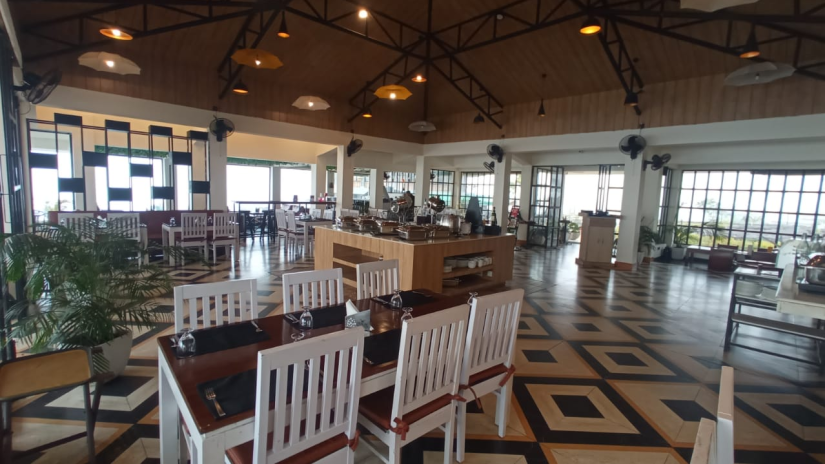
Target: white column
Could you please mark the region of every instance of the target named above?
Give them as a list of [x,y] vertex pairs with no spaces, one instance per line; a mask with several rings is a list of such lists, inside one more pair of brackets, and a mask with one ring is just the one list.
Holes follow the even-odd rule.
[[452,207],[458,210],[461,206],[460,200],[461,188],[461,170],[456,170],[455,172],[453,194],[453,203]]
[[638,240],[642,214],[642,203],[644,191],[644,173],[642,169],[642,155],[633,160],[629,160],[624,166],[624,181],[620,228],[617,250],[616,265],[627,270],[629,267],[635,270],[637,263]]
[[379,209],[383,208],[383,189],[381,188],[383,185],[383,170],[379,178],[379,169],[370,169],[369,180],[369,185],[370,207]]
[[[192,148],[192,174],[191,181],[206,181],[207,171],[209,172],[210,179],[212,174],[221,172],[220,160],[213,161],[207,158],[212,156],[211,150],[208,150],[208,142],[198,141],[193,141]],[[223,209],[227,207],[226,202],[226,156],[223,156],[223,174],[215,176],[221,178],[223,187],[220,199],[214,196],[213,191],[213,187],[210,180],[210,203],[215,206],[215,209]],[[203,210],[208,209],[207,199],[207,195],[199,194],[192,194],[191,210]],[[207,156],[200,157],[201,152]]]
[[210,197],[212,209],[224,210],[226,208],[234,209],[234,205],[227,205],[227,165],[228,143],[226,138],[219,142],[215,136],[210,130],[208,143],[210,186]]
[[414,193],[416,197],[416,206],[420,206],[425,204],[429,197],[430,189],[430,180],[431,162],[430,158],[423,156],[416,157],[415,180],[415,189]]
[[662,174],[662,170],[652,171],[649,166],[644,176],[643,195],[641,213],[641,224],[650,227],[655,231],[658,229],[658,218],[660,203]]
[[502,228],[502,234],[506,234],[506,219],[509,212],[509,188],[512,160],[510,156],[505,156],[502,162],[495,164],[493,202],[493,206],[496,211],[498,223]]
[[[519,205],[521,216],[524,220],[529,220],[531,196],[531,192],[533,169],[533,165],[522,165],[521,170],[521,195],[519,199]],[[523,224],[518,227],[517,236],[517,240],[527,240],[528,227],[527,224]]]
[[353,193],[354,167],[353,158],[347,155],[345,146],[340,144],[337,148],[336,159],[336,179],[337,183],[336,200],[336,212],[340,215],[341,209],[351,209],[353,205]]
[[[270,175],[271,187],[271,192],[270,199],[273,201],[282,201],[281,196],[281,168],[276,166],[272,166]],[[286,200],[292,200],[290,198]]]

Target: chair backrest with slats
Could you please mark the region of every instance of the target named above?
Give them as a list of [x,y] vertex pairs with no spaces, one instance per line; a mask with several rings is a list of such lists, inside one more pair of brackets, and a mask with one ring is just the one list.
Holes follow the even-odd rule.
[[465,385],[471,375],[497,365],[503,364],[508,367],[512,366],[520,314],[524,292],[522,288],[475,298],[472,301],[464,358],[462,363],[461,380]]
[[314,208],[315,209],[311,209],[310,212],[311,216],[316,219],[320,219],[321,217],[321,213],[322,213],[320,209]]
[[213,239],[224,238],[230,238],[236,236],[236,225],[234,221],[235,217],[235,213],[215,213],[213,216]]
[[207,214],[203,213],[181,213],[181,234],[183,240],[191,239],[206,238],[207,234]]
[[387,295],[398,289],[399,277],[399,261],[395,259],[393,260],[375,261],[356,265],[357,283],[357,299],[371,298],[377,296]]
[[405,412],[414,410],[448,394],[455,395],[458,391],[460,367],[469,314],[468,305],[462,305],[405,321],[402,326],[401,340],[395,384],[391,421],[395,418],[402,418]]
[[325,209],[323,212],[323,218],[328,220],[332,220],[333,218],[333,216],[334,210],[330,209]]
[[[254,319],[259,316],[257,301],[257,279],[243,279],[201,284],[179,286],[174,288],[175,331],[179,332],[186,327],[197,328],[198,322],[198,311],[202,308],[202,322],[204,328]],[[185,326],[184,321],[185,315],[189,315],[189,324]]]
[[291,211],[286,211],[286,219],[287,229],[291,232],[297,232],[297,228],[295,216],[295,212],[290,210]]
[[[272,464],[286,460],[342,433],[352,440],[356,432],[362,368],[364,330],[345,330],[258,352],[258,367],[253,452],[253,464]],[[305,401],[292,401],[290,395],[306,391]],[[267,437],[270,433],[273,437],[271,449],[267,447]],[[292,375],[297,371],[302,375]]]
[[109,213],[107,216],[107,228],[131,240],[140,240],[140,222],[138,213]]
[[314,308],[345,303],[344,302],[342,269],[338,268],[333,269],[309,271],[285,274],[283,276],[284,314],[301,310],[303,306]]
[[287,223],[285,210],[281,209],[276,209],[275,212],[276,219],[277,223],[277,227],[281,230],[286,230],[287,228]]
[[77,234],[88,236],[91,234],[93,236],[95,227],[94,220],[94,213],[59,213],[57,214],[59,224],[64,226]]

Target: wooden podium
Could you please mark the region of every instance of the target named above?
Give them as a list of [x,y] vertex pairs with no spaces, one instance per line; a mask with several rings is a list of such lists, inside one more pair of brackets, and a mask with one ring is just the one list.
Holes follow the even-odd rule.
[[614,237],[614,233],[618,216],[592,216],[588,214],[579,214],[582,218],[580,252],[576,262],[579,266],[587,268],[613,269],[612,256]]

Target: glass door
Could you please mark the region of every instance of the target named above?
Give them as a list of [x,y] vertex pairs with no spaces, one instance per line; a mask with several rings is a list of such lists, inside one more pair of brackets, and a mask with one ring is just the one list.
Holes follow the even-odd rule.
[[533,167],[531,191],[530,218],[533,223],[528,227],[528,241],[530,245],[558,247],[561,236],[562,205],[564,181],[564,168],[559,166],[552,166],[548,167]]

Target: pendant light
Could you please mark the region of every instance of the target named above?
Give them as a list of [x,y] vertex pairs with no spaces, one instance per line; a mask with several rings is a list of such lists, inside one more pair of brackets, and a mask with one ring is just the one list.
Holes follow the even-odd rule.
[[272,70],[277,69],[283,66],[283,64],[279,58],[266,50],[260,49],[245,48],[236,50],[231,56],[232,60],[241,65],[259,69],[268,69]]
[[479,124],[484,122],[485,120],[481,114],[480,111],[474,119],[473,118],[473,123],[475,124]]
[[411,96],[412,94],[408,89],[400,85],[385,85],[378,88],[374,93],[375,96],[382,99],[399,100],[405,100]]
[[417,74],[416,76],[412,78],[412,81],[416,83],[423,83],[427,81],[427,79],[421,74]]
[[370,108],[366,108],[362,114],[362,117],[368,119],[373,117],[372,113]]
[[594,17],[590,16],[585,20],[580,29],[580,33],[584,35],[592,35],[597,33],[601,31],[602,27],[598,20]]
[[[546,113],[545,108],[543,102],[543,98],[542,96],[540,106],[537,115],[540,117],[545,117]],[[542,80],[542,87],[544,87],[543,83],[546,78],[547,75],[543,73],[541,76]],[[540,94],[541,96],[541,91]]]
[[233,87],[232,91],[237,94],[241,95],[245,95],[249,93],[249,89],[240,79]]
[[638,93],[631,91],[626,93],[626,97],[624,101],[624,106],[629,107],[634,107],[638,106],[639,102]]
[[757,57],[761,54],[758,43],[755,33],[755,24],[752,28],[746,43],[745,43],[739,56],[744,59],[749,59]]
[[123,40],[127,41],[133,39],[133,36],[126,32],[125,32],[118,28],[105,28],[98,31],[103,35],[110,38],[117,40]]
[[285,17],[285,12],[283,12],[282,15],[282,20],[277,36],[283,38],[288,38],[291,36],[289,35],[287,27]]

